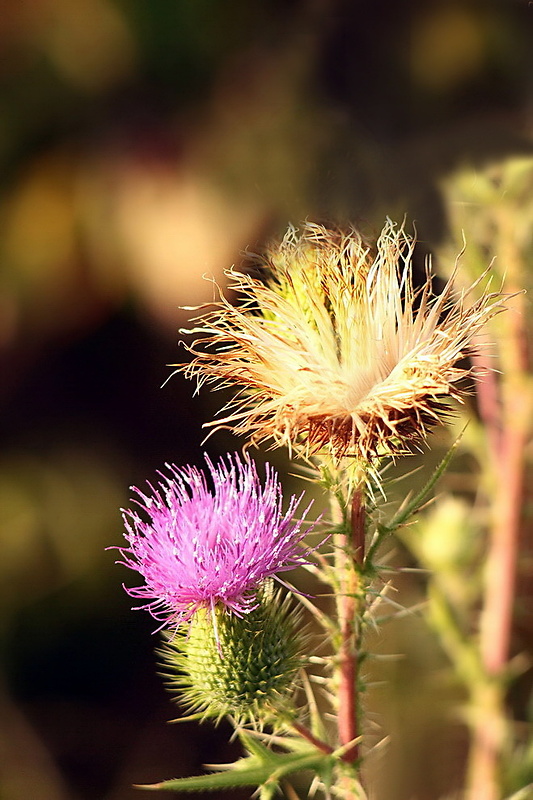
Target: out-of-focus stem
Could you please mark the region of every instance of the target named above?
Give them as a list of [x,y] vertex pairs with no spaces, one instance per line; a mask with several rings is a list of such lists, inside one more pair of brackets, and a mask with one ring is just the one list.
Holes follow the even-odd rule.
[[501,681],[509,656],[521,515],[524,486],[524,453],[527,437],[521,409],[514,408],[514,413],[507,414],[507,423],[503,430],[502,441],[497,469],[499,477],[494,504],[494,516],[486,568],[485,593],[480,633],[480,656],[487,678],[485,690],[473,701],[480,713],[474,732],[470,762],[469,800],[496,800],[499,796],[499,764],[505,737],[504,689]]
[[519,292],[509,303],[508,311],[502,320],[504,336],[500,346],[500,361],[502,369],[500,420],[492,415],[484,420],[493,442],[498,437],[493,454],[497,493],[494,505],[494,517],[486,577],[486,592],[481,631],[481,654],[484,665],[490,675],[499,675],[508,661],[515,585],[515,577],[524,487],[525,451],[530,423],[531,404],[526,377],[528,368],[526,319],[522,280],[523,265],[521,255],[515,243],[514,219],[502,208],[499,218],[501,256],[506,266],[508,287],[511,293]]
[[480,376],[476,386],[476,395],[479,414],[484,426],[488,441],[489,451],[492,456],[493,464],[500,459],[502,443],[500,394],[497,375],[493,370],[492,361],[481,345],[479,351],[473,353],[472,361],[476,371]]
[[492,537],[486,571],[486,594],[482,621],[480,646],[482,661],[489,675],[496,676],[500,675],[508,660],[515,587],[515,578],[524,484],[524,450],[526,443],[525,431],[518,428],[505,430],[504,443],[500,465],[502,480],[494,505],[495,518],[492,531]]
[[[480,410],[492,452],[495,492],[493,521],[489,543],[485,581],[485,592],[480,632],[480,657],[487,679],[473,699],[477,718],[473,733],[469,770],[468,800],[496,800],[500,796],[499,779],[500,761],[506,733],[503,675],[509,656],[525,473],[525,451],[530,423],[531,403],[529,388],[526,381],[527,365],[525,309],[522,295],[516,295],[505,317],[504,337],[500,344],[500,359],[502,370],[499,413],[496,413],[495,385],[494,376],[479,387]],[[500,215],[500,250],[508,273],[508,287],[511,292],[521,291],[520,278],[523,267],[520,254],[514,243],[514,232],[509,214]]]
[[500,465],[501,473],[505,480],[501,481],[494,507],[495,516],[486,568],[486,588],[480,635],[480,655],[487,678],[486,683],[473,698],[478,717],[475,727],[471,750],[468,800],[499,800],[499,768],[506,732],[504,698],[504,687],[501,679],[508,660],[515,586],[515,578],[524,483],[524,448],[526,443],[525,432],[518,428],[505,430]]

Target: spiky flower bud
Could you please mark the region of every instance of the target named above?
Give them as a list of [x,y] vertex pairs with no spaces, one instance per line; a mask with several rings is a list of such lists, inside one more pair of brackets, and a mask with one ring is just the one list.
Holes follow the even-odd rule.
[[253,722],[257,724],[274,723],[280,711],[290,711],[290,698],[297,671],[303,665],[302,650],[301,615],[291,610],[289,597],[281,600],[280,595],[267,590],[258,595],[256,608],[240,617],[219,607],[214,617],[205,609],[196,613],[187,631],[181,631],[167,642],[161,652],[166,669],[169,687],[190,712],[203,718],[212,717],[218,720],[229,714],[239,723]]

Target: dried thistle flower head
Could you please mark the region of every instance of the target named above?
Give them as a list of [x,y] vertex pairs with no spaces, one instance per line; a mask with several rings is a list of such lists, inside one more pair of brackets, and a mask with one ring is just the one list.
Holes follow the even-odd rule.
[[252,444],[272,439],[275,445],[286,445],[305,457],[322,451],[336,458],[350,455],[368,462],[376,457],[404,452],[427,434],[428,429],[447,413],[446,398],[460,397],[458,382],[470,372],[458,364],[486,321],[502,308],[499,294],[483,293],[478,301],[466,299],[474,287],[456,297],[450,280],[440,295],[433,295],[429,264],[426,284],[417,292],[412,285],[411,262],[414,240],[388,220],[374,248],[367,245],[356,231],[333,231],[308,222],[300,233],[291,227],[282,242],[265,254],[266,283],[232,269],[227,273],[244,302],[235,308],[222,296],[212,309],[196,319],[197,325],[190,333],[200,335],[189,349],[195,357],[191,364],[180,368],[200,383],[215,382],[221,387],[235,386],[240,390],[224,409],[222,418],[208,424],[249,436]]

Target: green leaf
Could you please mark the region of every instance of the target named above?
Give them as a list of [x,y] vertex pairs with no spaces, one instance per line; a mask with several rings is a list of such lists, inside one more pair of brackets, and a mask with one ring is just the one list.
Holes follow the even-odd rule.
[[242,731],[238,734],[249,753],[249,755],[232,764],[224,765],[213,765],[214,773],[205,775],[173,779],[154,784],[144,785],[137,787],[149,790],[178,791],[211,791],[249,786],[259,786],[261,800],[270,800],[277,790],[282,779],[293,773],[310,770],[317,774],[330,775],[335,760],[333,756],[321,754],[315,747],[308,746],[305,752],[289,753],[274,753],[257,739]]
[[154,784],[144,785],[138,785],[135,787],[147,790],[180,791],[213,791],[219,789],[229,789],[241,786],[257,786],[266,780],[264,768],[254,768],[250,765],[247,770],[243,770],[237,775],[235,770],[224,772],[218,772],[213,774],[173,779]]

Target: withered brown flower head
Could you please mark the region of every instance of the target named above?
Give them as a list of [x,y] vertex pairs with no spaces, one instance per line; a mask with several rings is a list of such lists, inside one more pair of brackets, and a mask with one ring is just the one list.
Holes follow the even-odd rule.
[[409,451],[448,410],[447,398],[460,398],[458,384],[470,371],[458,364],[486,321],[502,308],[501,295],[486,292],[470,303],[471,289],[457,296],[450,280],[440,295],[432,294],[430,266],[425,285],[417,292],[412,285],[411,263],[414,241],[388,220],[373,249],[354,231],[333,231],[308,222],[300,233],[291,227],[281,243],[267,252],[263,260],[267,273],[266,283],[232,269],[226,274],[244,302],[236,308],[223,297],[196,320],[197,326],[190,333],[200,335],[189,349],[196,358],[182,369],[201,384],[213,382],[220,387],[237,387],[237,394],[222,411],[222,417],[207,426],[228,427],[236,433],[247,435],[254,445],[269,439],[275,445],[285,445],[304,457],[324,451],[335,457],[352,456],[368,461],[376,457]]

